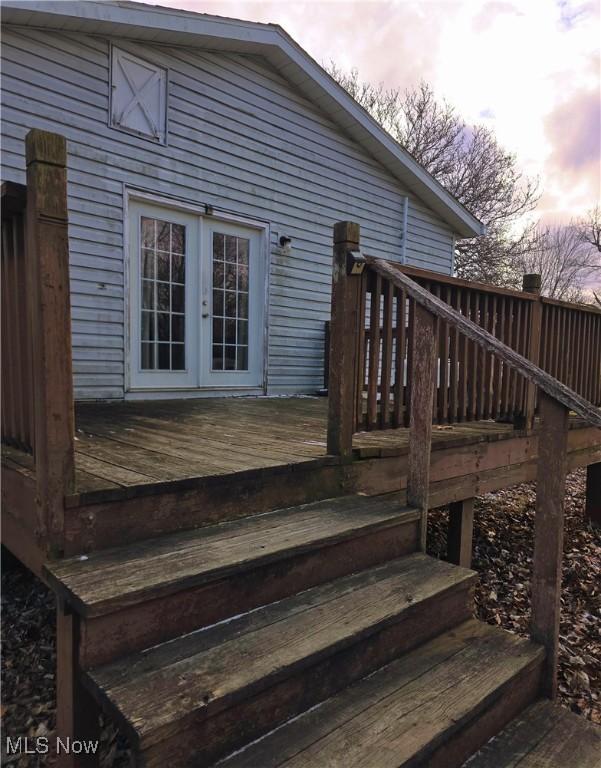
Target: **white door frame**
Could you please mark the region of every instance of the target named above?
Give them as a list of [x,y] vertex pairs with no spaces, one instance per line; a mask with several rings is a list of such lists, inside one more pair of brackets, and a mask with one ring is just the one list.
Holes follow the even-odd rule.
[[[265,393],[267,387],[269,278],[270,274],[269,252],[270,226],[268,222],[247,218],[231,212],[212,209],[208,215],[205,205],[199,205],[147,191],[124,187],[124,306],[125,396],[134,398],[151,394],[155,397],[171,397],[180,392],[184,397],[197,395],[242,392]],[[260,374],[257,378],[258,384],[241,384],[235,380],[229,383],[201,379],[201,361],[196,357],[196,376],[194,381],[189,383],[140,384],[133,367],[138,358],[134,348],[139,342],[139,334],[133,333],[139,322],[136,314],[140,304],[133,300],[132,291],[135,282],[133,272],[137,262],[131,258],[132,248],[131,215],[136,206],[152,208],[163,211],[166,217],[171,212],[175,215],[189,214],[197,218],[198,224],[198,255],[205,239],[206,223],[220,222],[256,231],[258,238],[259,258],[262,269],[262,289],[258,288],[255,301],[260,302],[263,309],[257,341],[262,357]],[[199,279],[197,275],[195,289],[198,300],[197,330],[201,328],[201,295],[198,289]],[[200,341],[197,337],[195,343],[195,354],[199,354]]]

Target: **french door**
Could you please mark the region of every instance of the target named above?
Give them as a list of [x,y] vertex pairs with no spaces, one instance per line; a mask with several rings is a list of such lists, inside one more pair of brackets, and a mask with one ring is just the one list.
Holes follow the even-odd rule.
[[201,388],[218,390],[261,387],[263,383],[264,341],[265,273],[262,230],[137,201],[130,204],[130,384],[132,389],[186,389]]

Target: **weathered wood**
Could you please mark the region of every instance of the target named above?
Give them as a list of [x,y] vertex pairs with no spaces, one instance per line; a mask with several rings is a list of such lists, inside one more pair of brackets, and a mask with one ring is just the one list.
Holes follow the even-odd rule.
[[91,742],[89,752],[74,753],[61,750],[56,763],[59,768],[90,768],[99,765],[100,737],[99,707],[81,683],[81,671],[79,667],[79,619],[62,600],[58,600],[56,618],[57,663],[56,682],[56,735],[66,744],[74,740],[78,740]]
[[447,555],[448,561],[467,568],[471,568],[474,509],[474,499],[470,498],[451,503],[449,510],[449,519],[447,541]]
[[74,490],[74,430],[69,273],[69,257],[67,223],[66,143],[64,137],[33,129],[28,133],[26,142],[27,182],[27,240],[26,255],[31,317],[36,476],[40,509],[40,527],[47,532],[52,543],[61,550],[64,522],[64,496]]
[[[525,357],[534,364],[543,368],[539,359],[540,355],[543,311],[543,304],[539,301],[530,303],[529,322],[526,330],[527,336]],[[516,427],[520,429],[532,429],[534,425],[536,398],[536,386],[530,381],[526,381],[524,391],[523,413],[515,420]],[[541,276],[537,274],[525,274],[523,278],[523,291],[539,297],[541,289]]]
[[380,346],[381,338],[380,317],[382,290],[382,281],[379,275],[370,274],[369,279],[371,283],[370,302],[369,344],[368,365],[367,398],[367,406],[366,429],[371,430],[378,428],[378,400],[380,372]]
[[481,327],[457,313],[445,303],[441,301],[399,271],[395,265],[366,255],[366,260],[372,270],[392,281],[396,287],[403,289],[428,311],[457,328],[470,339],[488,351],[496,355],[511,367],[545,392],[594,426],[601,427],[601,411],[569,388],[501,342]]
[[601,763],[601,728],[561,706],[555,705],[548,701],[541,700],[530,707],[480,750],[469,763],[470,768],[521,768],[565,768],[570,765],[579,768],[598,768]]
[[601,463],[587,465],[586,490],[586,496],[585,517],[592,523],[601,527]]
[[244,568],[221,579],[127,606],[108,614],[84,619],[81,648],[82,666],[93,667],[107,663],[117,658],[158,644],[281,599],[317,585],[382,563],[415,552],[419,543],[419,519],[412,522],[400,519],[397,525],[358,532],[356,537],[345,539],[298,554],[291,554],[255,568]]
[[324,371],[323,384],[324,390],[328,391],[329,381],[329,364],[330,360],[329,356],[330,348],[330,321],[326,320],[324,324]]
[[[147,764],[154,765],[172,749],[176,741],[181,741],[186,750],[196,749],[199,762],[214,748],[235,747],[240,732],[227,724],[238,722],[249,728],[245,738],[267,730],[391,660],[399,652],[466,618],[474,575],[418,554],[301,593],[200,633],[196,633],[87,673],[87,681],[96,696],[117,714],[137,748],[148,751]],[[177,747],[168,765],[181,765]],[[186,696],[181,696],[182,675],[187,680]]]
[[355,430],[355,388],[357,380],[357,335],[364,330],[358,328],[361,281],[359,277],[347,274],[347,255],[349,251],[357,251],[360,246],[360,226],[352,222],[339,222],[334,227],[334,242],[330,334],[328,434],[327,443],[329,454],[350,457],[352,450],[352,435]]
[[48,564],[46,571],[48,580],[85,616],[98,615],[186,588],[220,579],[230,574],[253,569],[265,564],[338,543],[369,532],[415,521],[420,516],[417,511],[400,507],[392,498],[350,496],[273,512],[228,523],[175,534],[93,554],[83,561],[78,557]]
[[[469,753],[495,733],[494,727],[507,721],[517,710],[517,700],[504,705],[512,689],[527,690],[526,703],[534,697],[534,685],[523,685],[530,674],[540,665],[541,653],[526,642],[472,620],[424,645],[335,696],[318,708],[308,712],[224,762],[222,768],[277,768],[284,765],[293,768],[343,765],[347,768],[388,768],[413,765],[459,766],[464,761],[455,756],[461,749]],[[453,744],[453,755],[441,760],[449,743]]]
[[435,384],[436,338],[434,316],[417,304],[416,308],[411,340],[412,352],[412,367],[409,436],[409,455],[407,489],[407,497],[412,505],[421,510],[422,516],[422,526],[421,545],[424,552],[426,544],[430,460],[432,425],[432,408]]
[[[69,498],[67,512],[67,552],[74,554],[224,520],[355,492],[382,493],[397,489],[406,482],[408,441],[408,430],[364,433],[355,437],[357,456],[364,459],[346,467],[339,464],[336,457],[316,459],[295,464],[286,463],[212,477],[200,476],[193,464],[175,480],[170,473],[169,456],[151,451],[147,453],[148,461],[163,472],[160,482],[148,485],[110,488],[105,480],[105,491],[82,485],[82,492]],[[436,505],[490,491],[523,480],[513,478],[520,463],[532,461],[537,454],[538,434],[527,438],[512,432],[507,424],[472,423],[433,432],[433,450],[431,460],[431,484],[443,478],[466,474],[466,490],[454,497],[446,487],[436,491]],[[600,461],[601,435],[597,429],[585,427],[569,431],[570,456],[581,466]],[[321,432],[311,438],[325,443],[325,399],[300,400],[321,416]],[[123,465],[137,468],[138,453],[131,460],[126,446],[107,440],[106,448],[120,454]],[[290,435],[302,434],[307,416],[304,410],[298,422],[288,416],[286,423]],[[94,416],[101,424],[109,405],[94,407]],[[261,436],[256,427],[251,433],[259,443]],[[236,430],[231,439],[245,441]],[[262,411],[264,422],[273,417]],[[398,465],[398,456],[403,456],[404,465]],[[196,438],[202,444],[202,429]],[[128,424],[124,415],[121,420],[124,427]],[[275,401],[260,401],[269,405]]]
[[539,439],[539,447],[532,587],[532,624],[531,633],[533,640],[544,645],[547,653],[543,688],[545,695],[552,699],[556,696],[561,590],[561,572],[563,549],[564,502],[567,467],[568,410],[545,392],[540,395],[540,408],[542,423]]
[[391,421],[390,417],[391,409],[390,397],[391,393],[393,348],[393,320],[394,298],[394,288],[390,283],[386,283],[383,290],[383,322],[382,345],[381,378],[381,382],[380,425],[385,428],[391,426]]

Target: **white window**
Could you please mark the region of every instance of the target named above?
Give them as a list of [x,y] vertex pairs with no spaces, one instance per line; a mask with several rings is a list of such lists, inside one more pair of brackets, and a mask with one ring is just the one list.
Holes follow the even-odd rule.
[[164,143],[166,139],[167,75],[166,70],[117,48],[113,47],[112,51],[111,90],[111,126]]

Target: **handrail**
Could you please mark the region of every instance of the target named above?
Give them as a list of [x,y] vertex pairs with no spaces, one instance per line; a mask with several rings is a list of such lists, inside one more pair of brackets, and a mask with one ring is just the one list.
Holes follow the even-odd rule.
[[[409,448],[407,471],[407,502],[421,512],[420,546],[425,552],[429,503],[432,412],[436,402],[436,379],[446,377],[446,370],[437,369],[437,359],[447,361],[447,333],[439,334],[439,326],[451,326],[454,345],[460,336],[472,349],[463,348],[463,354],[469,356],[471,386],[476,386],[479,375],[490,383],[491,358],[522,377],[521,383],[513,380],[514,389],[531,401],[538,386],[540,424],[538,434],[537,486],[532,583],[531,638],[545,647],[546,659],[541,681],[541,692],[552,698],[556,695],[558,658],[565,484],[568,467],[568,422],[570,409],[594,427],[601,428],[601,410],[466,316],[471,311],[466,303],[464,315],[413,280],[400,265],[360,254],[360,227],[354,222],[339,222],[334,228],[328,439],[328,453],[351,458],[353,433],[364,384],[364,346],[368,291],[370,295],[369,318],[371,332],[368,371],[368,421],[376,417],[377,395],[381,395],[381,422],[387,422],[390,409],[390,384],[392,367],[396,367],[394,401],[397,420],[402,404],[408,410]],[[510,340],[536,359],[537,334],[532,335],[532,328],[540,328],[540,312],[528,331],[531,337],[525,342],[523,306],[542,308],[541,302],[518,302],[517,319]],[[411,371],[406,399],[401,404],[400,389],[404,387],[404,360]],[[487,295],[472,316],[489,319]],[[524,290],[537,289],[533,280]],[[405,324],[408,304],[409,324]]]
[[515,289],[508,288],[478,281],[473,281],[410,265],[397,263],[396,265],[400,272],[411,277],[462,288],[466,288],[492,294],[509,296],[519,299],[530,301],[540,301],[545,304],[549,304],[565,308],[586,311],[596,314],[601,315],[601,308],[591,304],[585,304],[577,302],[571,302],[535,294],[531,294]]
[[389,262],[370,256],[365,256],[365,260],[369,267],[387,279],[395,286],[406,291],[413,299],[437,317],[455,327],[463,334],[489,352],[494,354],[550,396],[557,400],[593,426],[601,427],[601,411],[568,387],[503,343],[490,333],[459,313],[425,289]]
[[429,270],[399,263],[398,268],[402,273],[411,277],[457,287],[464,288],[481,292],[499,295],[504,295],[527,301],[535,301],[539,298],[537,295],[525,293],[521,291],[509,288],[502,287],[489,283],[468,280]]

